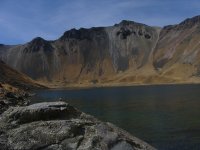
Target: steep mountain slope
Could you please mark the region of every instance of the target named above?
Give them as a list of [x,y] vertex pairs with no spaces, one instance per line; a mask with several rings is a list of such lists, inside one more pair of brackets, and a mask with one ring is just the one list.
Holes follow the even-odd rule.
[[42,87],[34,81],[29,77],[24,74],[20,73],[17,71],[7,66],[4,62],[0,61],[0,85],[3,86],[16,87],[14,88],[24,89],[35,88]]
[[155,68],[159,70],[163,74],[181,79],[187,80],[192,77],[197,77],[199,76],[200,66],[200,32],[200,16],[196,16],[196,17],[188,19],[177,25],[171,26],[167,26],[163,28],[160,34],[160,38],[154,53],[154,64]]
[[82,28],[78,30],[74,29],[67,31],[58,39],[54,41],[47,41],[39,37],[34,39],[30,42],[23,45],[10,46],[0,45],[0,58],[12,67],[28,75],[34,79],[44,82],[52,83],[56,85],[63,85],[63,86],[76,84],[80,85],[91,84],[134,84],[144,84],[196,82],[200,82],[199,78],[200,66],[199,55],[200,27],[200,17],[196,15],[196,17],[188,19],[177,25],[173,25],[162,28],[152,27],[131,21],[122,21],[121,23],[108,27],[97,27],[88,29]]

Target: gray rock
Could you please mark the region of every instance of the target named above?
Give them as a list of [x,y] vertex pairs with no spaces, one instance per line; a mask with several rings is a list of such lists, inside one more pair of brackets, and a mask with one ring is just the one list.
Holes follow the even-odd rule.
[[11,107],[0,116],[0,149],[39,149],[64,150],[62,149],[71,150],[110,150],[151,150],[155,149],[146,143],[113,125],[110,123],[105,123],[98,120],[93,117],[82,112],[78,110],[66,103],[62,102],[53,102],[49,103],[40,103],[28,106],[22,107]]

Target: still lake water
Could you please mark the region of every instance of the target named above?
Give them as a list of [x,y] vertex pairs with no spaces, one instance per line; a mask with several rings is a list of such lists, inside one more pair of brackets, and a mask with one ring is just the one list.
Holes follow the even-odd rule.
[[32,99],[32,103],[48,101],[57,101],[60,97],[67,100],[65,101],[81,110],[94,116],[101,120],[110,122],[122,128],[157,148],[161,150],[200,150],[200,85],[162,85],[160,86],[145,86],[125,87],[103,88],[72,90],[61,89],[57,90],[45,90],[37,91],[35,96]]

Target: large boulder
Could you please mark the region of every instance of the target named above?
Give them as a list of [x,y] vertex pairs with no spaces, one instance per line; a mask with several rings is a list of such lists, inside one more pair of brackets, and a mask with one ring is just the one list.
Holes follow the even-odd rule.
[[102,122],[97,119],[78,110],[68,104],[64,102],[53,102],[49,103],[40,103],[22,107],[11,107],[0,116],[0,149],[48,149],[57,150],[61,149],[72,150],[76,149],[79,150],[109,150],[107,149],[116,150],[151,150],[155,149],[146,143],[142,141],[137,138],[132,136],[128,133],[109,123]]

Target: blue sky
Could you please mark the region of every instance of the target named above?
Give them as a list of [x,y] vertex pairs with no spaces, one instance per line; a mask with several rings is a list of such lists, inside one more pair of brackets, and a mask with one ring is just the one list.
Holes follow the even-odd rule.
[[7,44],[19,44],[27,42],[34,38],[39,36],[44,38],[48,40],[52,40],[56,39],[62,35],[64,31],[68,30],[72,28],[78,28],[83,27],[88,28],[94,26],[108,26],[113,24],[118,23],[122,20],[130,20],[156,26],[161,26],[178,23],[186,18],[195,16],[200,14],[200,0],[0,0],[0,43]]

